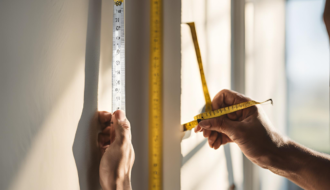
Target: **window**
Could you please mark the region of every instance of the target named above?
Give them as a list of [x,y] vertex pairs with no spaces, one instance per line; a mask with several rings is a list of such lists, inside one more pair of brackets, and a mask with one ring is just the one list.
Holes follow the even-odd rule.
[[329,42],[322,16],[324,8],[325,0],[296,0],[287,2],[286,15],[286,61],[287,83],[288,128],[287,129],[288,135],[294,140],[310,148],[320,151],[330,153],[329,140]]

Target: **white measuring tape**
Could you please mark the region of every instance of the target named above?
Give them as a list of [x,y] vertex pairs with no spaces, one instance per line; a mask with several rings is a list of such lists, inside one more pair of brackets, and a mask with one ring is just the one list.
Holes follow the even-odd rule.
[[125,111],[125,29],[124,0],[114,0],[113,19],[113,51],[112,74],[112,112],[113,112],[119,109]]

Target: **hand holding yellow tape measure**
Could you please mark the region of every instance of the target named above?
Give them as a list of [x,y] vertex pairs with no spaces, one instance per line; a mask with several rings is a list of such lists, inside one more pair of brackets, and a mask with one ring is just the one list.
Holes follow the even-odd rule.
[[[149,93],[150,97],[149,108],[149,171],[149,189],[157,190],[162,189],[162,116],[162,60],[162,13],[161,5],[163,0],[151,0],[151,9],[150,44],[150,86]],[[243,109],[250,107],[257,104],[261,104],[272,100],[270,99],[266,101],[262,102],[250,101],[231,106],[213,111],[210,97],[205,77],[196,31],[195,25],[192,21],[191,23],[187,23],[190,28],[197,58],[201,78],[205,101],[205,112],[196,116],[193,121],[183,124],[184,131],[190,130],[197,126],[199,121],[212,118],[217,117]]]
[[191,130],[192,129],[197,126],[200,121],[202,120],[209,119],[217,117],[241,110],[258,104],[262,104],[267,102],[271,102],[273,105],[272,99],[268,99],[268,100],[262,102],[252,101],[245,102],[227,107],[219,109],[213,111],[210,97],[205,77],[201,55],[198,42],[196,30],[194,22],[189,22],[191,23],[186,23],[189,27],[191,31],[193,41],[195,49],[197,59],[200,73],[205,100],[206,104],[205,105],[205,112],[195,116],[193,121],[183,124],[183,131]]

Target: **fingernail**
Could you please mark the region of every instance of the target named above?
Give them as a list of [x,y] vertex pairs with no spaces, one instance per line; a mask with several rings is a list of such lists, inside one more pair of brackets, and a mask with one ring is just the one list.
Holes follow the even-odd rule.
[[125,113],[121,110],[117,110],[115,113],[116,119],[119,120],[125,120],[126,118]]

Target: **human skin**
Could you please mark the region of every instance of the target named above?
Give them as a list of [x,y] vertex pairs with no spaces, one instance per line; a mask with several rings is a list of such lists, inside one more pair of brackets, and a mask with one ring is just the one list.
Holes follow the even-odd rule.
[[131,128],[130,124],[125,115],[123,111],[118,110],[112,114],[108,112],[102,111],[98,113],[99,119],[99,123],[102,129],[98,136],[98,142],[100,150],[102,155],[99,169],[100,183],[103,190],[131,190],[131,172],[133,164],[134,164],[135,156],[134,150],[131,141]]
[[[203,132],[204,137],[208,138],[208,142],[211,148],[217,149],[222,145],[232,142],[236,143],[247,158],[256,164],[263,168],[268,169],[274,173],[287,178],[301,187],[305,189],[315,189],[320,190],[325,189],[329,189],[330,185],[330,156],[325,154],[319,153],[296,143],[276,132],[260,106],[255,106],[216,118],[201,121],[195,129],[195,132]],[[244,102],[250,101],[251,99],[243,95],[233,91],[227,90],[221,90],[214,98],[212,102],[213,110]]]
[[[270,123],[260,107],[256,106],[217,118],[202,121],[195,129],[195,132],[203,132],[211,148],[218,149],[220,146],[230,142],[236,142],[242,151],[252,162],[277,174],[286,177],[305,189],[328,189],[330,185],[330,159],[328,155],[319,153],[302,146],[280,135],[272,128]],[[99,135],[98,140],[102,158],[100,164],[100,183],[103,190],[107,190],[120,189],[127,190],[131,189],[131,170],[134,162],[135,156],[131,140],[130,125],[123,111],[117,111],[113,114],[102,111],[99,114],[99,122],[103,130]],[[219,92],[212,102],[213,109],[217,109],[239,103],[248,101],[251,99],[232,91],[224,90]],[[324,19],[329,36],[330,34],[330,1],[327,0],[324,13]]]

